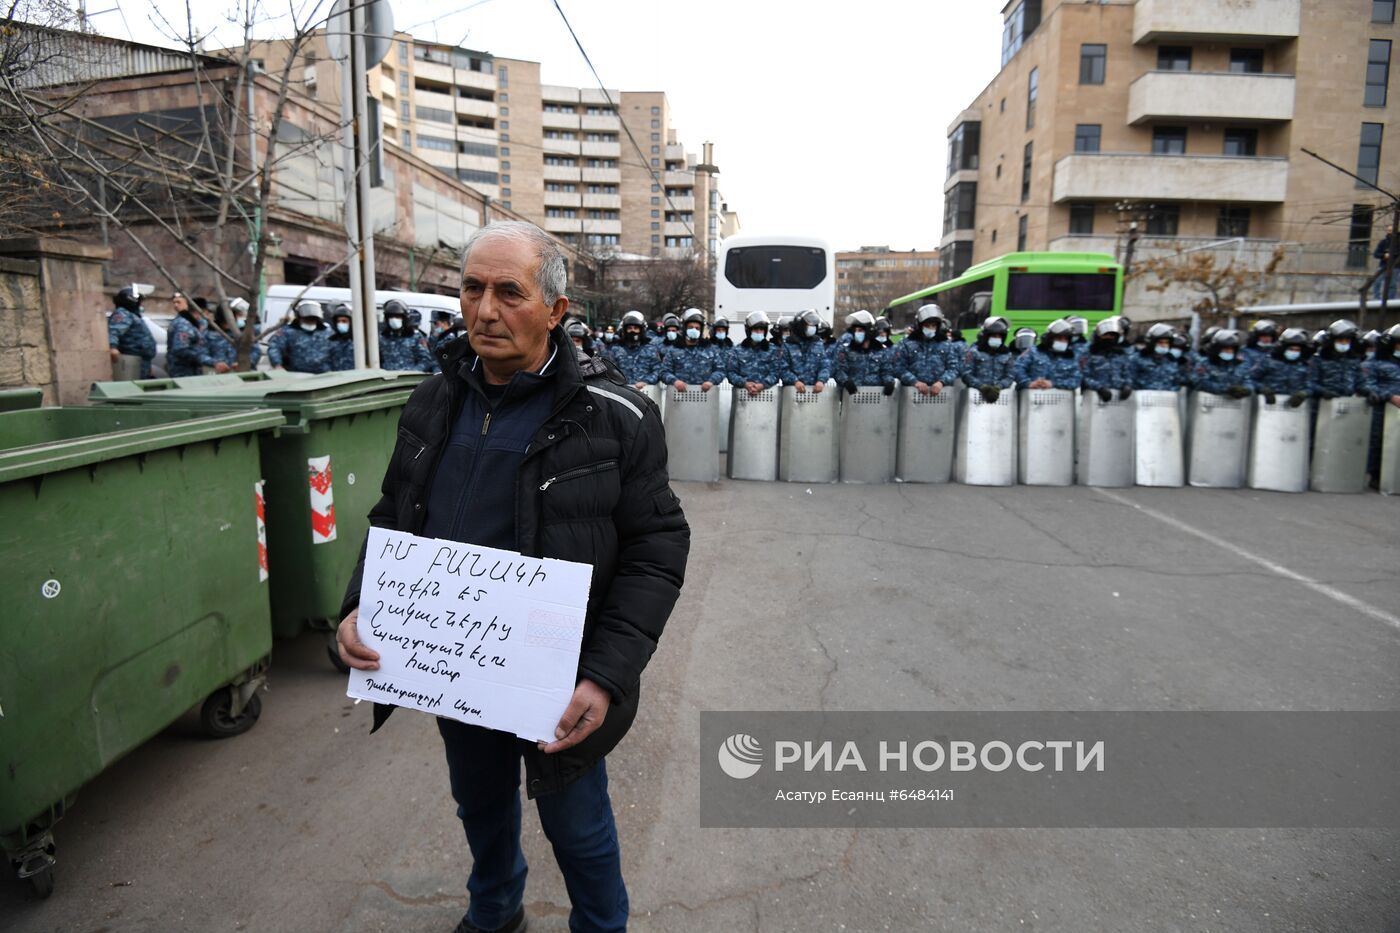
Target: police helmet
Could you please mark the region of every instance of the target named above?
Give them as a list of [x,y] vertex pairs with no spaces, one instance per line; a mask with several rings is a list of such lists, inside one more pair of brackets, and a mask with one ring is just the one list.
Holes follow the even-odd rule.
[[1184,350],[1189,348],[1189,339],[1186,334],[1174,331],[1171,338],[1173,347]]
[[645,328],[646,324],[645,318],[639,310],[629,310],[623,316],[621,320],[622,327],[633,326],[639,326]]
[[383,307],[383,313],[386,318],[390,316],[401,316],[407,319],[409,314],[409,310],[406,304],[401,300],[396,298],[386,301]]
[[1009,331],[1009,322],[1005,317],[993,316],[986,319],[978,330],[982,335],[1006,335]]
[[1240,346],[1240,335],[1239,331],[1231,329],[1218,329],[1214,335],[1210,338],[1209,346],[1212,351],[1227,348],[1234,348]]
[[1339,319],[1327,327],[1327,335],[1333,340],[1343,337],[1354,337],[1358,334],[1359,330],[1358,326],[1353,322],[1347,319]]
[[815,327],[819,326],[821,323],[820,317],[814,309],[804,309],[797,314],[790,322],[790,327],[795,328],[800,325],[804,327],[810,326]]
[[662,316],[661,323],[662,329],[673,327],[681,327],[681,318],[673,312],[669,312]]
[[1080,337],[1086,337],[1089,330],[1089,325],[1087,319],[1081,316],[1071,316],[1066,319],[1071,326],[1073,334]]
[[420,311],[414,308],[410,308],[407,314],[407,322],[410,327],[416,328],[420,325],[422,317]]
[[1200,338],[1202,345],[1208,345],[1221,328],[1218,326],[1212,326],[1207,328],[1201,333]]
[[818,325],[817,334],[818,340],[827,341],[833,336],[833,327],[824,321]]
[[858,325],[871,326],[876,322],[873,316],[868,310],[861,309],[849,315],[845,318],[845,323],[848,329]]
[[698,308],[690,308],[686,310],[683,319],[684,323],[698,322],[704,325],[705,321],[705,312]]
[[126,310],[133,311],[140,310],[142,299],[140,291],[136,285],[123,287],[114,296],[114,303],[116,307]]
[[1043,334],[1053,336],[1071,336],[1073,332],[1072,324],[1068,319],[1063,318],[1052,321],[1048,324]]
[[432,312],[432,320],[435,322],[444,322],[450,324],[453,317],[453,312],[443,309],[439,309]]
[[892,324],[886,317],[881,316],[875,319],[874,324],[874,328],[877,333],[882,332],[888,333],[892,331]]
[[916,319],[917,323],[922,324],[932,320],[940,323],[946,327],[948,323],[946,316],[939,305],[935,303],[922,305],[916,312]]
[[1017,328],[1013,341],[1014,347],[1019,350],[1026,350],[1031,348],[1035,343],[1037,335],[1033,328],[1025,327]]
[[752,311],[745,319],[744,326],[747,331],[760,327],[767,329],[769,322],[766,313],[761,311]]
[[236,314],[244,314],[248,313],[250,306],[248,301],[241,297],[234,297],[228,301],[229,308]]
[[728,330],[729,326],[727,319],[721,318],[717,318],[710,325],[712,332],[717,329],[721,329]]
[[1362,344],[1368,346],[1375,347],[1379,338],[1381,337],[1381,332],[1376,329],[1372,329],[1361,337]]
[[571,318],[564,326],[565,333],[570,339],[579,338],[587,341],[591,335],[587,324],[583,321],[576,318]]
[[1169,325],[1159,322],[1150,326],[1146,332],[1146,338],[1149,343],[1154,343],[1161,340],[1166,339],[1170,340],[1174,334],[1173,328]]
[[1262,319],[1257,321],[1250,327],[1249,331],[1251,338],[1257,338],[1263,336],[1277,337],[1278,333],[1278,326],[1274,321],[1267,319]]
[[298,319],[307,318],[312,318],[323,321],[325,317],[323,306],[319,301],[309,300],[303,300],[296,304],[294,310],[295,314]]
[[1094,329],[1094,335],[1096,339],[1101,337],[1112,336],[1121,339],[1126,332],[1121,317],[1109,317],[1099,322]]
[[1324,342],[1328,335],[1328,331],[1325,329],[1315,331],[1312,337],[1312,340],[1315,347],[1320,347]]
[[332,319],[343,317],[353,319],[353,313],[351,307],[345,303],[337,303],[332,310]]
[[1400,324],[1396,324],[1387,329],[1382,336],[1383,339],[1387,339],[1393,341],[1400,341]]

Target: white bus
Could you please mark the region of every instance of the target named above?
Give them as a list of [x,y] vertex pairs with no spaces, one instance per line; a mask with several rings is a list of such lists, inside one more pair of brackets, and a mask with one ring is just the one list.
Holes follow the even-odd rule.
[[835,299],[835,254],[826,241],[811,236],[735,235],[722,241],[718,258],[715,295],[715,318],[731,322],[731,334],[742,338],[742,324],[747,315],[755,310],[766,313],[771,323],[809,308],[814,309],[825,323],[833,323]]

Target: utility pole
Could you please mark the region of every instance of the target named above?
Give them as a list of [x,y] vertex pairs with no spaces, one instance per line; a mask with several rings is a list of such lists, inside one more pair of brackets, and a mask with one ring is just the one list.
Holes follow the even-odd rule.
[[1369,277],[1359,292],[1359,302],[1358,327],[1364,330],[1368,307],[1367,295],[1373,284],[1384,274],[1385,280],[1380,300],[1380,311],[1383,321],[1388,307],[1389,291],[1394,278],[1397,255],[1396,245],[1400,243],[1400,197],[1391,192],[1304,147],[1303,152],[1392,200],[1390,205],[1391,223],[1387,246],[1385,267]]

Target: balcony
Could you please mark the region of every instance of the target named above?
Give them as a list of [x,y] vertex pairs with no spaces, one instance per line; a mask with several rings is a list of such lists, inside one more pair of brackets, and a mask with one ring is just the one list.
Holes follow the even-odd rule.
[[695,208],[695,198],[692,196],[676,196],[668,199],[664,202],[668,209],[677,211],[688,212],[694,212]]
[[686,154],[683,146],[678,144],[666,144],[665,151],[665,157],[667,161],[686,161]]
[[1133,43],[1230,41],[1275,42],[1295,39],[1299,36],[1302,0],[1231,0],[1227,3],[1220,0],[1137,0],[1134,11]]
[[576,114],[545,111],[541,115],[541,124],[543,129],[565,129],[578,130],[580,126],[580,117]]
[[1291,121],[1294,117],[1296,78],[1290,75],[1153,71],[1142,75],[1130,85],[1129,123],[1137,125],[1164,119],[1208,122],[1259,123]]
[[411,100],[415,107],[423,107],[451,111],[453,107],[453,99],[451,95],[432,91],[413,89]]
[[567,140],[544,138],[542,142],[542,148],[545,153],[552,154],[577,156],[580,152],[580,143],[576,140]]
[[580,181],[580,169],[576,167],[559,166],[543,164],[542,177],[544,181],[572,182],[576,183]]
[[668,188],[677,187],[693,187],[695,183],[695,173],[691,171],[680,171],[668,170],[664,172],[664,186]]
[[1186,155],[1166,155],[1110,153],[1077,153],[1063,157],[1054,167],[1053,200],[1057,203],[1081,200],[1146,200],[1280,203],[1285,199],[1288,177],[1287,159]]
[[621,169],[583,168],[582,173],[582,181],[586,183],[602,183],[621,184]]
[[570,207],[577,208],[581,206],[582,195],[575,193],[553,192],[546,190],[543,194],[543,203],[548,207]]
[[576,234],[580,232],[581,224],[585,222],[577,218],[544,217],[543,222],[544,229],[552,233],[561,234]]
[[955,172],[948,176],[943,187],[943,190],[945,194],[950,190],[960,184],[971,184],[977,182],[979,174],[977,169],[964,169]]
[[605,92],[598,88],[583,88],[576,91],[577,99],[585,105],[602,106],[608,106],[610,101],[614,104],[620,100],[621,94],[617,89],[609,89]]
[[595,142],[583,141],[581,154],[586,157],[596,157],[621,158],[621,150],[620,143],[614,142]]
[[456,113],[488,119],[494,119],[497,115],[497,105],[493,102],[464,97],[457,97],[456,102]]
[[584,232],[592,234],[621,234],[621,220],[598,220],[586,219],[582,221]]
[[613,209],[621,210],[622,204],[621,195],[583,194],[582,206],[586,208]]
[[581,118],[581,128],[586,131],[621,132],[621,123],[618,117],[614,115],[592,115],[584,114]]
[[690,236],[694,235],[694,227],[685,223],[668,221],[663,224],[663,235],[668,236]]

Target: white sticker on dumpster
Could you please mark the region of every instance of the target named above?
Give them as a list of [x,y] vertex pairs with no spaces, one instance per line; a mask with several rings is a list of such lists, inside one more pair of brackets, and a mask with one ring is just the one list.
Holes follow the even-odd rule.
[[592,572],[589,564],[527,557],[515,552],[429,538],[372,527],[369,532],[358,620],[359,638],[380,655],[379,671],[350,671],[347,695],[417,710],[515,734],[528,740],[553,741],[555,727],[573,695]]
[[312,535],[312,544],[323,544],[336,540],[336,526],[334,509],[331,464],[330,455],[308,458],[308,473]]

